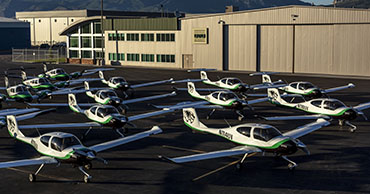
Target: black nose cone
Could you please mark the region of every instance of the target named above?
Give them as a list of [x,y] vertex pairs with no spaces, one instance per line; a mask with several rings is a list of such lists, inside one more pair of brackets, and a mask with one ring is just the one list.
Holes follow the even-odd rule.
[[357,117],[357,113],[352,109],[349,109],[345,112],[344,112],[343,116],[345,120],[352,120],[356,118]]
[[314,89],[316,90],[313,90],[310,96],[314,98],[318,98],[322,96],[322,94],[320,90],[318,89]]
[[281,144],[277,150],[277,152],[283,155],[289,155],[295,153],[297,150],[298,149],[296,143],[295,144],[292,140],[288,140],[290,141],[287,141],[282,144]]

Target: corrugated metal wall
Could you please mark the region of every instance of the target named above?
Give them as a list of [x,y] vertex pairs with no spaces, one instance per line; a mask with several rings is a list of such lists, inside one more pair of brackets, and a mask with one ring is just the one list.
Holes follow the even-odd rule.
[[257,33],[257,29],[256,25],[237,25],[233,26],[229,26],[229,70],[241,70],[256,71],[256,58],[257,54],[256,50],[257,44],[256,39]]
[[293,54],[293,27],[290,25],[271,25],[266,26],[261,26],[261,37],[260,41],[261,47],[261,56],[260,71],[271,71],[288,72],[292,72]]

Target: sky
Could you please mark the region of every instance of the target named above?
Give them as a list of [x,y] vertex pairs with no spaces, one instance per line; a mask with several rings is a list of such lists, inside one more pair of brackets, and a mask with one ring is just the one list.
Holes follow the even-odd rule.
[[332,4],[333,0],[303,0],[301,1],[312,3],[312,2],[316,5],[323,5]]

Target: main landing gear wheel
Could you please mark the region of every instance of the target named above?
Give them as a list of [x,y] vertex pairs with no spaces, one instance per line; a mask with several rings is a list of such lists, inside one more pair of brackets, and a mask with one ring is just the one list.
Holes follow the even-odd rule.
[[242,170],[243,166],[244,165],[240,162],[239,161],[236,165],[236,169],[239,171]]
[[84,165],[84,169],[85,168],[88,170],[92,168],[92,163],[88,163]]
[[29,174],[29,181],[31,182],[35,182],[36,180],[36,175],[34,174]]
[[238,121],[242,121],[244,118],[245,117],[239,116],[238,117]]
[[92,177],[90,176],[86,176],[85,174],[84,178],[84,182],[87,183],[89,183],[90,182]]
[[294,171],[296,166],[297,165],[295,165],[291,163],[288,164],[288,168],[290,171]]

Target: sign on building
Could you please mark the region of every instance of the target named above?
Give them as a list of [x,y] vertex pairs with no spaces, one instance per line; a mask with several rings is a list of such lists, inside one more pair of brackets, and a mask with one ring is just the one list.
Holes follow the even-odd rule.
[[195,28],[197,29],[193,29],[193,43],[196,44],[208,44],[208,28]]

